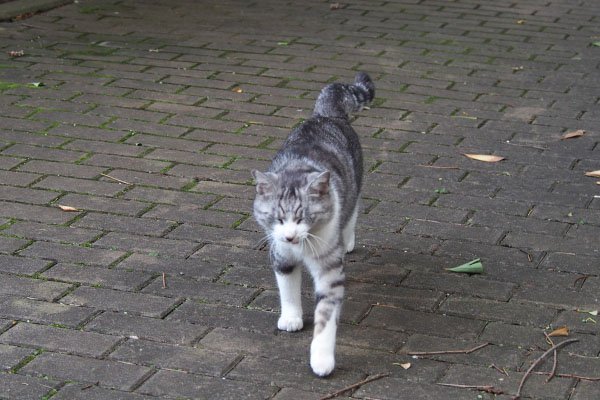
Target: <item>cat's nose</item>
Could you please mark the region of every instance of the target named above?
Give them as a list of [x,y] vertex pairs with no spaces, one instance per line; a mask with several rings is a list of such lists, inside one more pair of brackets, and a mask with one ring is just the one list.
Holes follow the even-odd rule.
[[295,236],[287,236],[286,234],[285,239],[289,242],[293,242],[293,241],[295,238]]

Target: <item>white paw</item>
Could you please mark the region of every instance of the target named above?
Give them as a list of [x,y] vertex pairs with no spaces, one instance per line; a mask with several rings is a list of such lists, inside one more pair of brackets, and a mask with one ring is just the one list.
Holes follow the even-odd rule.
[[279,330],[291,332],[298,331],[303,328],[303,322],[302,317],[294,316],[284,316],[282,315],[279,319],[277,325]]
[[349,253],[353,251],[355,244],[355,234],[353,233],[350,237],[346,246],[346,252]]
[[310,364],[312,369],[315,374],[321,377],[324,377],[330,374],[333,370],[335,366],[335,361],[333,353],[329,352],[311,352]]

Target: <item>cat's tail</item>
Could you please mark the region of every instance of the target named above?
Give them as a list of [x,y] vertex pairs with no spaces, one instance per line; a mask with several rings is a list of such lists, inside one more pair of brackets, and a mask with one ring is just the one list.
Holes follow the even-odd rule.
[[343,118],[347,119],[349,114],[359,111],[373,100],[375,95],[375,88],[373,82],[366,72],[361,72],[356,75],[353,85],[336,83],[328,85],[322,89],[314,107],[313,116],[321,116],[335,118]]

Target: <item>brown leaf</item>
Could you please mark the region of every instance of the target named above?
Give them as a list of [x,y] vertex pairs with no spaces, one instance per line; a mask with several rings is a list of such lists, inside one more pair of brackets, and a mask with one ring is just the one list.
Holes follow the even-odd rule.
[[25,55],[24,50],[15,51],[13,50],[14,51],[9,51],[8,54],[12,57],[21,57]]
[[66,212],[78,212],[79,210],[77,208],[69,206],[66,206],[58,204],[58,207],[62,210]]
[[584,130],[578,130],[576,131],[567,133],[562,136],[562,139],[568,139],[582,136],[587,132]]
[[505,159],[505,157],[493,155],[470,154],[465,153],[462,155],[464,155],[469,158],[485,162],[497,162]]
[[231,91],[238,93],[242,93],[243,91],[243,89],[238,87],[238,88],[231,89],[233,90]]
[[339,9],[340,6],[339,3],[333,3],[330,5],[330,9]]
[[566,326],[562,326],[562,327],[555,330],[549,334],[548,335],[549,337],[558,336],[568,336],[568,330]]
[[585,175],[588,176],[593,177],[600,178],[600,170],[595,170],[597,171],[586,172]]

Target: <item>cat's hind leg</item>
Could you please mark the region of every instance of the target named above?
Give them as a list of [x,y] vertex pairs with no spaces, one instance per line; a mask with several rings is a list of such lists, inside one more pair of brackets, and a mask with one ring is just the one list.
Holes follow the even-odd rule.
[[355,207],[354,211],[349,220],[344,228],[342,233],[346,252],[349,253],[353,251],[355,244],[355,228],[357,220],[358,214],[358,203]]
[[277,283],[279,290],[281,309],[281,314],[277,324],[279,330],[291,332],[303,329],[303,316],[301,300],[301,267],[297,265],[274,265],[275,272]]

